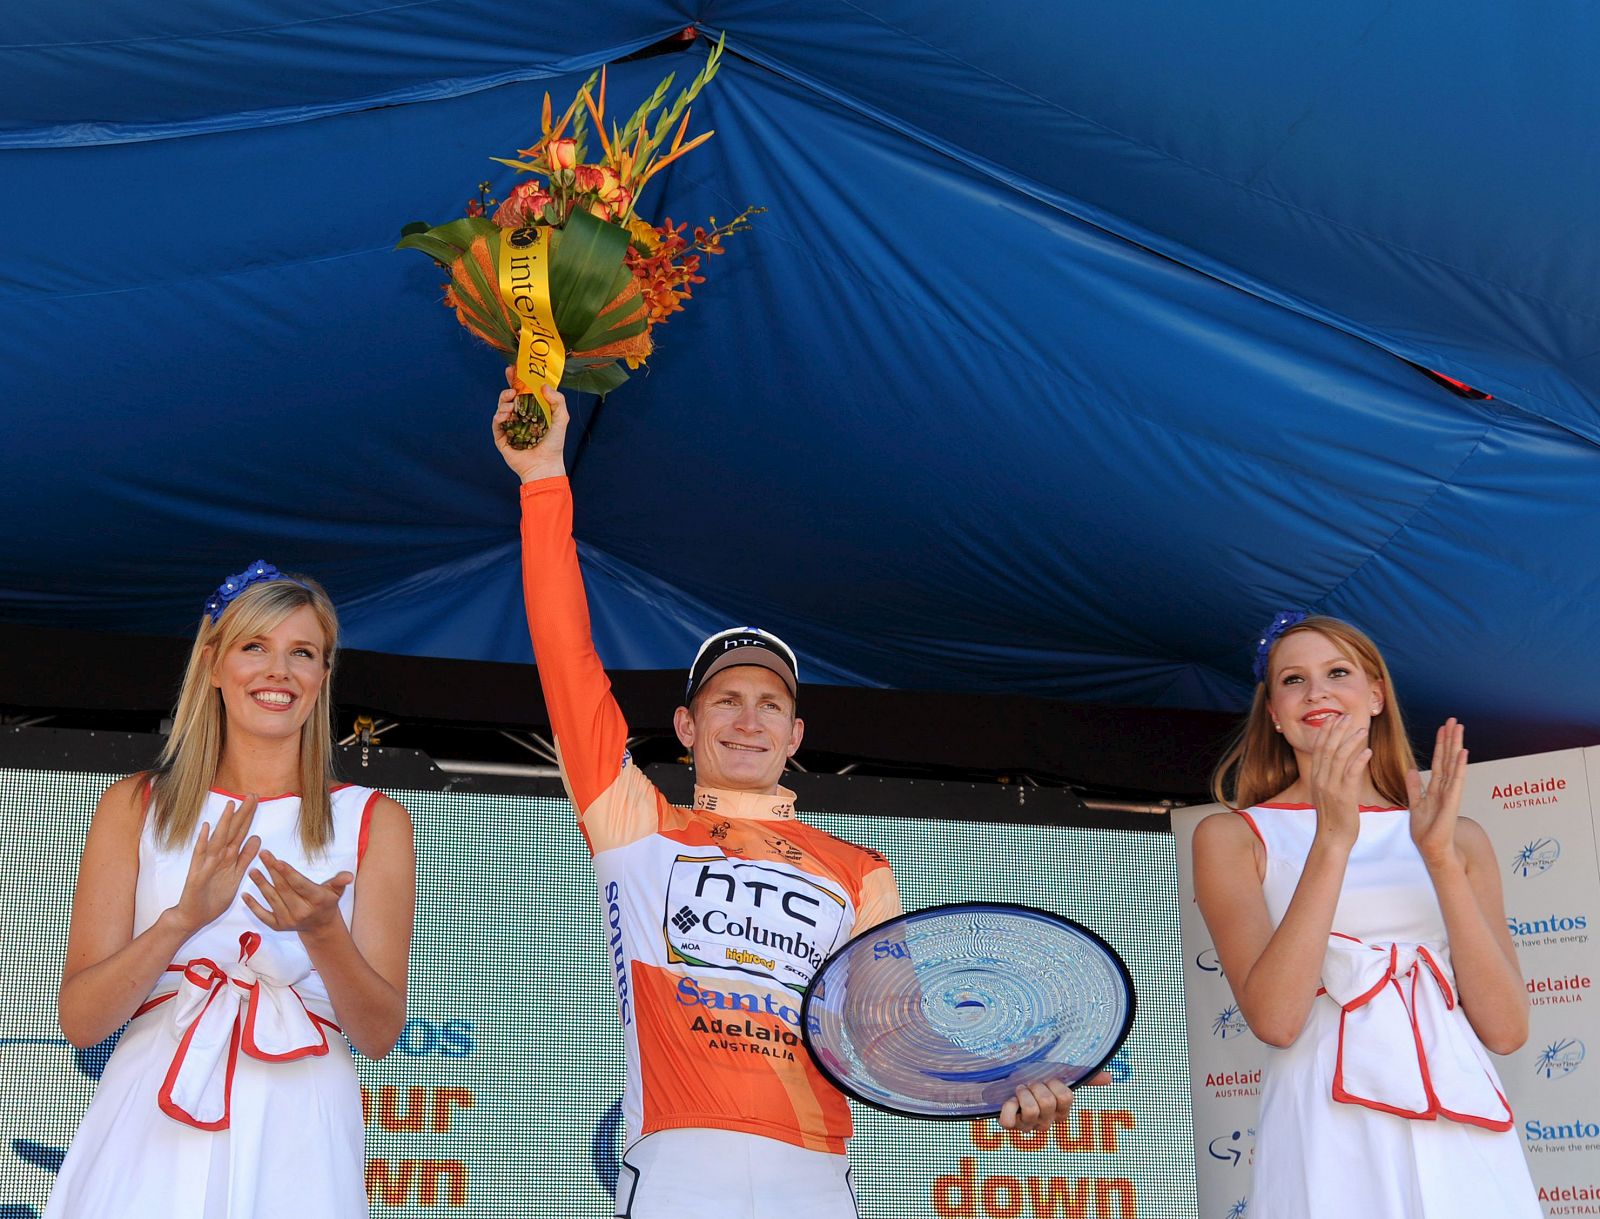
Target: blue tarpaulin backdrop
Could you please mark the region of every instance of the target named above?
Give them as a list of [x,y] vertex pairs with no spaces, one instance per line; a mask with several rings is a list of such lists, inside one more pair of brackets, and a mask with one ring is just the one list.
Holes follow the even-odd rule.
[[[321,577],[342,607],[353,647],[433,657],[529,660],[518,586],[515,485],[488,442],[500,365],[439,306],[439,273],[422,255],[391,250],[404,222],[455,217],[485,177],[503,194],[515,175],[488,160],[531,143],[545,90],[563,103],[592,68],[611,62],[611,107],[624,113],[670,68],[691,76],[705,48],[617,63],[688,26],[728,33],[725,67],[694,113],[717,137],[650,185],[644,212],[692,221],[767,206],[659,337],[654,365],[602,404],[576,403],[578,525],[602,655],[615,668],[678,668],[709,629],[751,621],[791,638],[812,681],[1203,709],[1239,708],[1248,697],[1248,637],[1279,606],[1331,611],[1372,631],[1418,715],[1457,714],[1486,727],[1468,743],[1511,749],[1592,738],[1600,728],[1600,95],[1600,7],[1578,4],[1212,6],[925,0],[600,0],[563,4],[436,0],[378,6],[363,0],[22,0],[0,37],[0,361],[6,529],[0,539],[0,617],[15,624],[180,633],[219,578],[259,556]],[[1493,396],[1469,400],[1414,368],[1425,365]]]

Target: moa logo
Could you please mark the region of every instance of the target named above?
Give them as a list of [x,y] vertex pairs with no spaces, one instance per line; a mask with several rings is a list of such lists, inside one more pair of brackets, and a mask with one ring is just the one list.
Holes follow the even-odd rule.
[[1536,1074],[1548,1080],[1567,1077],[1576,1071],[1585,1058],[1586,1049],[1582,1040],[1574,1038],[1555,1041],[1543,1049],[1536,1060],[1534,1070]]

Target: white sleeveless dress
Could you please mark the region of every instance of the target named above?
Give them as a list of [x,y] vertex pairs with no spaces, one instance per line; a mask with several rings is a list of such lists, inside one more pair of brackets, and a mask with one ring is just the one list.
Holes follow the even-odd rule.
[[[46,1219],[266,1219],[297,1214],[329,1219],[365,1219],[364,1127],[360,1092],[351,1053],[297,933],[275,933],[259,921],[238,896],[224,914],[190,938],[125,1030],[107,1064],[59,1174],[45,1212]],[[308,860],[298,838],[298,796],[262,800],[251,827],[266,849],[318,882],[345,870],[357,875],[368,816],[378,793],[347,785],[332,792],[334,838],[328,853]],[[149,817],[140,839],[134,932],[139,934],[180,898],[195,838],[172,850],[157,845]],[[197,821],[216,825],[230,797],[213,791]],[[348,926],[357,885],[347,887],[339,904]],[[240,889],[262,899],[247,874]]]
[[[1358,841],[1351,852],[1332,927],[1320,994],[1300,1035],[1289,1048],[1267,1048],[1249,1213],[1252,1219],[1537,1219],[1543,1215],[1495,1068],[1457,1002],[1442,914],[1429,876],[1411,837],[1407,809],[1362,809]],[[1265,900],[1275,927],[1281,921],[1298,884],[1314,835],[1316,813],[1309,805],[1268,805],[1243,812],[1266,848]]]

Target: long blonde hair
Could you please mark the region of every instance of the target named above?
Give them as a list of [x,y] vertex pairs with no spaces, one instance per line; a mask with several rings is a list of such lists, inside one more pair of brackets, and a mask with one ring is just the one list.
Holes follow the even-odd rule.
[[[1384,694],[1381,709],[1372,719],[1368,742],[1373,754],[1368,768],[1375,787],[1384,799],[1401,808],[1407,803],[1406,773],[1416,766],[1389,670],[1375,644],[1364,632],[1341,620],[1324,616],[1310,616],[1284,631],[1272,645],[1272,652],[1289,635],[1314,631],[1327,637],[1359,664],[1369,678],[1377,680]],[[1237,809],[1253,806],[1284,790],[1297,780],[1300,775],[1293,750],[1273,726],[1268,704],[1267,681],[1257,682],[1251,707],[1237,737],[1213,773],[1211,792],[1216,801]],[[1271,679],[1271,652],[1268,653],[1267,680]]]
[[189,658],[174,715],[173,728],[150,782],[157,839],[169,848],[188,841],[215,780],[226,737],[226,715],[220,691],[212,685],[212,674],[221,657],[240,642],[268,633],[296,610],[310,606],[323,632],[325,675],[318,692],[318,702],[301,729],[299,754],[300,838],[309,855],[323,852],[333,838],[330,786],[334,783],[332,734],[331,678],[338,637],[338,622],[332,603],[320,585],[305,576],[294,576],[250,585],[235,597],[215,623],[203,615]]

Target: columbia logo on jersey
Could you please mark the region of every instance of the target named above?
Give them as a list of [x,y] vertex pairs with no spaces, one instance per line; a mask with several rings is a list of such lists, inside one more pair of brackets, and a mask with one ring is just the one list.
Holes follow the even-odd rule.
[[754,975],[795,990],[803,989],[827,953],[836,947],[848,922],[849,906],[837,885],[812,877],[784,863],[713,856],[680,855],[674,860],[667,887],[664,921],[669,961]]

